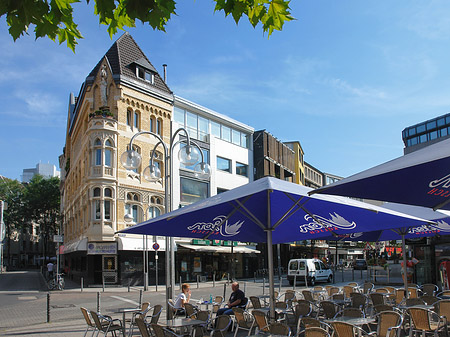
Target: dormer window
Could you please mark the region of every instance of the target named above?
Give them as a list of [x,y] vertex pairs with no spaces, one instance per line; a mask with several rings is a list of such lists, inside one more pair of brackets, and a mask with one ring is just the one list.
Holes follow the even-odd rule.
[[152,84],[154,83],[154,74],[143,68],[144,67],[137,66],[136,69],[136,76],[141,79],[146,81]]

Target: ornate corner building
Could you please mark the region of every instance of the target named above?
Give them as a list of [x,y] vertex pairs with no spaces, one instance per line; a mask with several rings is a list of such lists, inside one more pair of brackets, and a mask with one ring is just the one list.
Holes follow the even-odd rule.
[[[136,170],[126,170],[120,163],[120,155],[128,149],[131,137],[137,132],[144,130],[151,131],[161,136],[163,140],[169,142],[171,134],[170,126],[173,108],[173,94],[156,70],[130,35],[126,32],[111,47],[86,78],[77,97],[70,95],[65,148],[59,159],[61,170],[61,193],[63,221],[65,267],[69,269],[71,277],[77,279],[83,277],[88,284],[100,284],[104,281],[112,283],[122,283],[119,278],[132,280],[138,263],[142,264],[143,236],[123,238],[114,234],[119,230],[164,212],[164,181],[148,182],[143,178],[143,171],[147,164],[143,162]],[[146,158],[150,158],[150,153],[157,141],[155,137],[142,135],[133,143],[133,147]],[[162,172],[166,169],[159,153],[156,160]],[[130,222],[125,222],[125,214],[129,214]],[[119,251],[121,256],[118,262]]]

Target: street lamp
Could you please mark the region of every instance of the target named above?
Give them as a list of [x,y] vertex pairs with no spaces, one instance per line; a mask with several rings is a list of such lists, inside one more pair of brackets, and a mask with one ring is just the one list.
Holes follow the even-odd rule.
[[[210,166],[205,162],[203,153],[197,143],[191,140],[186,128],[178,128],[171,137],[168,145],[164,142],[161,136],[150,131],[142,131],[135,134],[131,139],[129,145],[129,149],[122,154],[120,159],[123,166],[127,169],[133,170],[139,167],[142,161],[141,155],[133,149],[133,142],[136,137],[145,134],[153,136],[158,140],[151,153],[150,165],[144,169],[143,175],[146,180],[155,182],[161,178],[161,171],[154,162],[155,153],[157,148],[161,145],[164,150],[164,162],[165,172],[164,177],[165,201],[165,213],[170,212],[172,208],[172,203],[169,199],[172,195],[173,184],[172,183],[173,171],[172,162],[174,149],[176,145],[180,144],[178,155],[180,162],[186,165],[192,165],[197,163],[194,168],[196,177],[206,179],[210,177]],[[173,288],[175,284],[175,267],[174,244],[173,237],[166,237],[166,302],[168,317],[171,318],[172,314],[168,304],[169,300],[173,298]],[[179,133],[184,133],[186,140],[186,145],[180,141],[175,139]]]

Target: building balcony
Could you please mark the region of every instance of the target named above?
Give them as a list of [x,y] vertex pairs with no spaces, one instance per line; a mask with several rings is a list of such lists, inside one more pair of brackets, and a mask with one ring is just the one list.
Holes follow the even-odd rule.
[[114,116],[106,115],[107,114],[101,115],[96,115],[91,113],[89,117],[89,123],[88,128],[92,130],[103,130],[116,131],[117,133],[117,124],[118,124],[116,119]]
[[91,166],[91,171],[90,176],[91,178],[96,177],[94,178],[103,177],[113,178],[114,176],[114,169],[113,167],[93,166],[92,168]]

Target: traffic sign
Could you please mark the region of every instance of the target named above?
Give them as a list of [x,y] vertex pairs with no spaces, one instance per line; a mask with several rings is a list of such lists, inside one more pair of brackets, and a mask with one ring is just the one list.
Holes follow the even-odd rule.
[[161,246],[157,243],[154,243],[153,246],[152,246],[155,251],[157,251],[160,247]]

